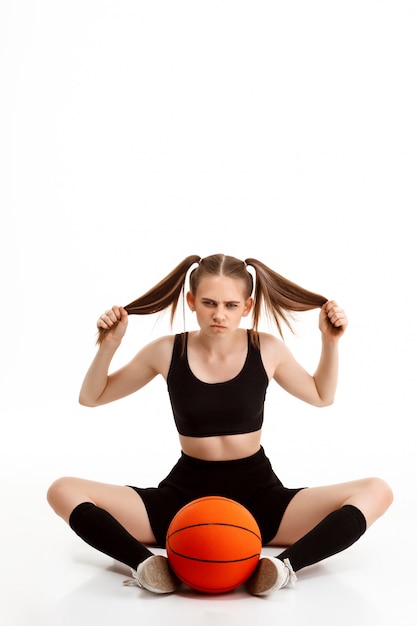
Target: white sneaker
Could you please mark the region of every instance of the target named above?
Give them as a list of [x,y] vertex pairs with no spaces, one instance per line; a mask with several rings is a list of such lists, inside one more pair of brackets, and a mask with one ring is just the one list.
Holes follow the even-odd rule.
[[133,579],[127,580],[122,584],[128,585],[135,584],[142,588],[152,592],[162,594],[167,593],[171,593],[177,590],[181,582],[174,573],[171,568],[168,559],[161,555],[152,555],[139,564],[136,572],[132,569],[132,575]]
[[293,586],[297,578],[288,559],[282,561],[278,558],[264,557],[260,560],[253,573],[248,580],[246,584],[247,591],[253,595],[257,595],[264,596],[284,587],[289,583]]

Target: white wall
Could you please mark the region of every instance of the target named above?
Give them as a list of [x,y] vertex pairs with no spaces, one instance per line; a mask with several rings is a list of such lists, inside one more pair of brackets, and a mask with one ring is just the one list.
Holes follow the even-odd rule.
[[[60,474],[74,474],[106,481],[151,485],[161,478],[178,456],[178,445],[163,381],[157,381],[135,396],[93,411],[77,404],[79,386],[95,350],[95,320],[110,304],[131,302],[187,255],[223,252],[242,258],[256,256],[296,282],[340,301],[351,321],[341,347],[341,380],[335,405],[322,411],[303,405],[272,386],[268,395],[264,444],[278,474],[290,485],[313,485],[378,473],[392,483],[402,510],[415,506],[407,494],[415,468],[413,425],[415,418],[416,345],[415,246],[417,111],[416,73],[416,7],[413,1],[202,1],[19,0],[2,3],[0,25],[1,81],[1,200],[2,432],[0,461],[3,477],[35,482],[43,489]],[[316,312],[299,317],[296,337],[286,337],[299,360],[312,371],[317,363],[319,343]],[[169,332],[168,322],[134,318],[115,364],[121,363],[156,334]]]

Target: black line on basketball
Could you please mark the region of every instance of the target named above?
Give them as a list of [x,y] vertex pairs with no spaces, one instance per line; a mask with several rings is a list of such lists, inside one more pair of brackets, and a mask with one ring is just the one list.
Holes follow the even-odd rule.
[[234,524],[227,522],[200,522],[202,523],[191,524],[180,528],[170,532],[169,537],[173,536],[177,533],[181,532],[185,530],[202,526],[223,526],[240,529],[252,534],[259,539],[260,539],[259,535],[254,531],[244,526]]
[[260,556],[260,554],[256,553],[246,557],[235,559],[222,560],[212,559],[206,559],[189,556],[175,550],[170,547],[171,553],[175,555],[188,560],[201,562],[204,563],[212,563],[225,564],[242,562],[256,558]]

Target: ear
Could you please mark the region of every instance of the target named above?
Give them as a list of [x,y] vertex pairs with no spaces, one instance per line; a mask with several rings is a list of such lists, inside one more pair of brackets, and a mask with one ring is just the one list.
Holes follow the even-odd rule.
[[187,303],[191,311],[195,312],[195,296],[190,292],[192,291],[188,291],[186,295],[186,297]]
[[252,309],[254,302],[252,297],[251,297],[246,300],[244,309],[243,313],[243,317],[245,317],[249,314]]

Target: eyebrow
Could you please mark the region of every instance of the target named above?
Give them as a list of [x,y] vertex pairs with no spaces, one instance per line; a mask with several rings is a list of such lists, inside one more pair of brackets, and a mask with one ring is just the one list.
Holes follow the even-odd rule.
[[[215,299],[208,297],[203,296],[202,298],[201,296],[201,301],[205,301],[204,300],[216,303],[216,304],[218,303]],[[224,304],[239,304],[240,302],[240,300],[231,300],[227,301],[224,301]]]

